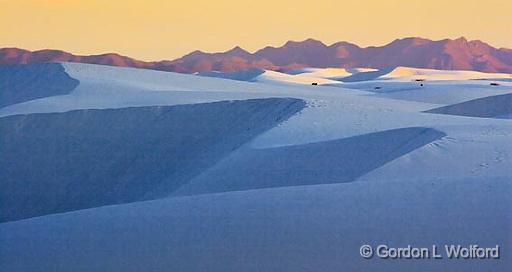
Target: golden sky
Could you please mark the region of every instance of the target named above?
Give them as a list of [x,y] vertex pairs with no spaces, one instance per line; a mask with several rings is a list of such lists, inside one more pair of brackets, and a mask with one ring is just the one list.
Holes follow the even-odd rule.
[[238,45],[251,52],[267,45],[279,46],[288,40],[318,39],[328,44],[341,40],[353,42],[362,46],[386,44],[396,38],[419,36],[432,39],[453,38],[464,36],[469,39],[480,39],[494,46],[512,48],[512,0],[312,0],[260,0],[256,1],[230,0],[172,0],[168,1],[146,0],[0,0],[0,47],[18,47],[32,50],[45,48],[60,49],[77,54],[91,54],[114,52],[145,60],[173,59],[196,49],[207,51],[223,51]]

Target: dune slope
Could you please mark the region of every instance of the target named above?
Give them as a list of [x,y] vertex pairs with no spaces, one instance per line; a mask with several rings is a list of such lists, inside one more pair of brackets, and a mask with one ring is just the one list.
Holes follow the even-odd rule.
[[[512,211],[512,185],[505,179],[465,179],[448,181],[396,182],[380,180],[370,183],[353,183],[279,188],[172,198],[84,210],[0,224],[0,258],[3,268],[9,271],[247,271],[426,271],[507,271],[512,264],[510,250],[510,223]],[[413,246],[429,247],[433,245],[456,244],[465,245],[469,243],[492,247],[500,244],[502,254],[499,260],[451,259],[390,260],[374,258],[369,260],[359,257],[359,248],[364,244],[375,246],[381,244],[397,247]]]
[[437,130],[427,128],[411,127],[361,135],[342,139],[308,144],[272,148],[241,150],[223,160],[174,192],[173,195],[190,195],[228,191],[264,188],[332,183],[349,182],[403,155],[447,135]]
[[146,193],[158,187],[161,194],[169,194],[175,189],[203,171],[231,152],[261,133],[271,128],[303,108],[305,103],[296,99],[263,99],[164,107],[148,107],[105,110],[83,110],[60,113],[21,115],[0,118],[0,131],[2,135],[0,142],[0,199],[0,222],[13,220],[53,213],[140,200],[145,199]]
[[21,65],[0,65],[0,107],[11,105],[35,99],[52,96],[68,94],[78,86],[78,81],[68,75],[61,64],[57,63],[43,63],[45,64]]
[[512,114],[512,93],[507,94],[490,96],[485,97],[467,101],[460,103],[437,108],[426,111],[426,112],[431,113],[447,114],[454,115],[478,117],[486,117],[490,118],[494,117],[501,118],[509,116]]

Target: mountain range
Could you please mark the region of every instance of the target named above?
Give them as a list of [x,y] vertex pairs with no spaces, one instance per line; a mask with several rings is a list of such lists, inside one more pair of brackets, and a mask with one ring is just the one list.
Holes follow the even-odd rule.
[[47,49],[36,51],[32,51],[16,48],[0,48],[0,64],[17,64],[51,62],[76,62],[151,69],[184,73],[190,73],[208,71],[234,71],[255,68],[282,71],[305,67],[338,67],[351,68],[356,67],[379,68],[402,66],[448,70],[470,70],[488,72],[512,73],[512,49],[502,48],[496,48],[484,42],[477,40],[469,41],[463,37],[456,39],[431,40],[422,38],[413,37],[395,40],[383,46],[361,47],[355,44],[347,42],[338,42],[331,45],[327,45],[318,40],[310,39],[298,42],[290,40],[280,47],[266,47],[251,53],[237,46],[228,51],[215,53],[208,53],[197,50],[177,59],[150,62],[138,60],[114,53],[84,56],[76,55],[64,51]]

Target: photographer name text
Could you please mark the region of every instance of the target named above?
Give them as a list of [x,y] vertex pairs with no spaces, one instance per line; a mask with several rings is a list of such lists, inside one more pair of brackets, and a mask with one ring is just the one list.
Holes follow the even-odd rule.
[[499,245],[491,247],[483,247],[476,245],[446,245],[442,246],[434,245],[430,247],[416,247],[409,245],[405,247],[394,247],[386,245],[378,245],[376,246],[364,245],[360,247],[360,255],[364,258],[368,259],[375,257],[382,259],[442,259],[446,258],[451,259],[500,259],[500,249]]

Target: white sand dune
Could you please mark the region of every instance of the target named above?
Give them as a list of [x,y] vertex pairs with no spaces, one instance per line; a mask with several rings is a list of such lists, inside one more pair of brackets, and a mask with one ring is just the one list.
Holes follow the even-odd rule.
[[320,84],[327,84],[338,85],[339,81],[344,82],[355,82],[374,81],[393,80],[393,82],[426,81],[450,81],[473,80],[479,80],[512,81],[512,74],[494,73],[487,73],[472,71],[442,70],[404,67],[376,69],[368,68],[304,68],[292,70],[286,73],[253,69],[244,71],[230,72],[210,72],[198,73],[204,76],[217,77],[244,81],[281,83],[310,84],[313,82]]
[[505,118],[512,114],[512,93],[504,94],[503,95],[489,96],[468,101],[452,105],[442,107],[426,111],[426,112],[433,113],[447,114],[465,116],[496,118]]
[[317,73],[300,73],[296,74],[284,73],[273,71],[257,69],[248,70],[233,72],[207,72],[197,73],[201,76],[214,77],[228,79],[251,82],[255,82],[277,84],[287,84],[310,85],[314,83],[322,85],[326,84],[339,85],[340,83],[323,76],[328,74],[330,72],[322,70]]
[[[507,100],[512,92],[512,82],[500,81],[500,86],[491,86],[480,73],[435,71],[407,68],[391,70],[355,70],[351,75],[353,82],[335,81],[322,77],[342,72],[338,70],[308,70],[294,75],[265,71],[203,76],[94,65],[61,63],[68,77],[79,82],[71,91],[48,81],[33,82],[29,77],[3,69],[3,74],[30,87],[23,99],[0,107],[0,153],[0,178],[1,194],[4,223],[0,223],[0,266],[8,271],[291,271],[441,271],[504,271],[512,265],[510,216],[511,212],[512,120],[502,118],[509,114]],[[362,244],[382,244],[424,246],[473,243],[483,246],[502,246],[501,260],[364,260],[358,254]],[[414,80],[420,76],[427,80],[422,87]],[[39,90],[50,90],[42,96],[31,96]],[[312,79],[324,86],[311,86]]]
[[454,80],[489,79],[512,78],[512,74],[492,73],[487,73],[472,71],[461,71],[443,70],[425,69],[419,68],[401,67],[397,67],[391,72],[381,77],[381,78],[399,80]]
[[0,159],[0,180],[3,188],[0,192],[0,222],[80,209],[145,200],[150,192],[158,191],[160,195],[169,195],[177,188],[215,164],[234,150],[301,110],[305,104],[302,100],[281,98],[260,99],[175,106],[142,107],[102,110],[80,110],[63,113],[55,113],[9,116],[0,119],[2,155]]
[[369,68],[303,68],[299,69],[295,69],[288,72],[287,73],[295,75],[299,75],[300,74],[314,77],[327,78],[325,79],[341,78],[349,76],[355,74],[365,72],[369,72],[376,71],[379,69]]
[[355,82],[373,80],[383,80],[406,81],[424,81],[459,80],[500,79],[512,79],[512,74],[494,73],[487,73],[472,71],[442,70],[429,69],[405,67],[397,67],[395,68],[388,68],[371,71],[364,71],[339,79],[345,82]]
[[316,83],[320,85],[331,84],[335,85],[340,84],[339,82],[318,76],[319,75],[311,75],[308,73],[293,75],[272,71],[264,71],[266,72],[256,78],[255,81],[259,82],[268,83],[275,83],[280,84],[278,83],[291,84],[299,84],[312,85],[312,83]]
[[[509,179],[483,178],[464,178],[460,180],[441,180],[405,181],[379,180],[369,183],[365,182],[311,186],[301,186],[174,198],[91,209],[0,224],[0,256],[3,268],[9,271],[239,271],[443,271],[507,271],[511,264],[510,223],[512,186]],[[407,260],[362,259],[358,250],[364,243],[373,246],[384,244],[395,247],[415,246],[426,247],[473,243],[483,247],[500,246],[501,256],[500,260],[437,259]]]
[[345,88],[375,93],[371,96],[402,100],[444,105],[449,105],[483,97],[503,94],[512,93],[512,84],[505,83],[499,86],[491,86],[488,80],[461,80],[416,82],[410,81],[400,81],[388,80],[386,81],[369,81],[346,83],[342,85]]

